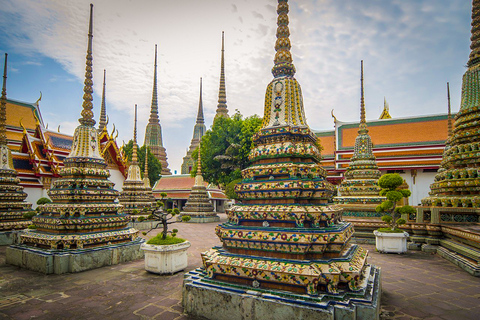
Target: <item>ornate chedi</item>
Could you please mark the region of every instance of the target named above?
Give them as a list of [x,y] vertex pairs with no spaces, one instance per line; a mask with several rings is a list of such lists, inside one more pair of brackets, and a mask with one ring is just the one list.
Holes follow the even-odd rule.
[[150,148],[150,150],[161,163],[162,168],[161,175],[170,175],[172,174],[168,166],[167,159],[166,150],[163,145],[162,136],[162,130],[159,119],[158,112],[158,106],[157,83],[157,47],[155,44],[155,53],[154,76],[153,89],[151,107],[151,111],[149,121],[146,128],[145,139],[145,145]]
[[206,128],[205,124],[203,111],[202,92],[202,78],[200,78],[200,93],[198,111],[197,116],[196,123],[194,127],[193,137],[189,148],[187,152],[187,155],[183,158],[183,162],[181,168],[181,174],[189,174],[193,168],[195,162],[192,157],[193,151],[199,147],[201,139],[206,132]]
[[221,70],[220,75],[219,94],[218,103],[215,118],[220,117],[228,117],[228,113],[226,95],[225,75],[224,64],[224,33],[222,30],[222,39],[221,60]]
[[195,223],[211,222],[220,221],[219,217],[214,210],[214,206],[210,201],[209,195],[205,186],[201,170],[201,165],[200,144],[199,146],[197,172],[195,179],[195,183],[192,189],[188,199],[180,215],[187,215],[192,218],[188,221]]
[[113,189],[113,182],[109,181],[109,173],[106,162],[101,155],[99,141],[92,110],[93,91],[92,72],[92,29],[93,5],[91,5],[83,100],[80,124],[75,130],[71,152],[64,160],[64,167],[60,171],[60,178],[56,180],[48,193],[53,202],[39,206],[39,214],[32,219],[36,229],[30,230],[21,236],[22,245],[9,247],[7,251],[7,263],[46,273],[55,273],[76,272],[139,258],[139,246],[143,241],[139,238],[137,230],[127,227],[129,215],[117,212],[122,206],[115,202],[119,192]]
[[[349,242],[354,230],[352,224],[342,221],[342,209],[331,203],[334,187],[325,178],[326,172],[320,165],[320,154],[317,138],[306,123],[300,85],[294,77],[295,71],[290,50],[287,0],[278,0],[277,34],[275,64],[272,70],[274,77],[266,89],[263,125],[254,138],[254,146],[249,155],[252,165],[242,171],[243,180],[235,188],[241,203],[227,210],[228,221],[218,226],[215,231],[223,243],[223,247],[215,247],[202,254],[204,268],[185,280],[183,304],[186,312],[195,315],[203,315],[198,310],[206,304],[209,296],[216,300],[215,308],[222,308],[227,315],[228,301],[235,301],[245,303],[239,309],[246,308],[249,318],[256,318],[262,312],[268,312],[272,318],[299,318],[320,317],[324,319],[336,319],[338,304],[349,305],[347,314],[354,314],[359,307],[352,299],[365,302],[372,313],[364,319],[375,319],[378,315],[378,269],[366,263],[367,250]],[[196,290],[204,283],[209,284],[208,295]],[[239,292],[243,293],[242,297],[231,298]],[[318,311],[329,314],[319,316]]]
[[146,187],[141,175],[141,170],[138,163],[137,150],[138,146],[137,145],[137,105],[135,105],[134,128],[134,136],[133,143],[132,160],[129,166],[127,178],[124,182],[122,192],[120,193],[119,200],[120,204],[123,205],[123,213],[136,214],[145,213],[144,209],[148,211],[153,209],[152,194],[150,186]]
[[0,244],[11,243],[10,235],[10,231],[24,229],[30,224],[29,220],[23,217],[23,214],[31,211],[31,204],[24,201],[27,195],[19,184],[20,180],[17,176],[17,172],[14,167],[11,151],[7,145],[6,126],[6,90],[7,68],[7,60],[8,54],[5,52],[5,60],[3,78],[3,84],[0,102]]
[[372,151],[373,146],[368,131],[365,114],[363,74],[363,60],[361,63],[361,88],[360,111],[360,121],[358,135],[355,140],[354,153],[350,160],[350,163],[344,174],[344,179],[338,187],[339,196],[334,198],[335,203],[339,204],[344,210],[343,217],[380,217],[384,214],[375,212],[376,206],[386,199],[378,195],[381,189],[378,185],[378,180],[381,175],[377,165],[375,157]]
[[439,171],[431,188],[430,196],[421,200],[424,206],[475,208],[480,208],[480,167],[480,93],[480,83],[478,79],[480,75],[480,1],[473,0],[472,22],[471,51],[469,60],[467,64],[468,68],[463,77],[462,84],[461,105],[459,111],[456,115],[453,133],[447,143],[449,147],[445,150],[442,162],[443,170]]

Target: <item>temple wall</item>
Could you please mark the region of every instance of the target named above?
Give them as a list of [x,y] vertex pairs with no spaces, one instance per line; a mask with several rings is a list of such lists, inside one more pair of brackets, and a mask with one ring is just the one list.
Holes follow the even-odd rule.
[[112,169],[110,168],[109,170],[111,175],[109,179],[111,181],[114,183],[115,183],[114,188],[115,189],[120,192],[123,190],[123,183],[125,179],[125,178],[121,172],[117,169]]
[[24,190],[27,194],[27,196],[26,201],[31,203],[32,204],[32,208],[35,209],[37,206],[36,202],[42,197],[48,197],[47,190],[42,188],[31,188],[25,187]]
[[[405,173],[400,173],[400,176],[405,179],[407,183],[412,194],[409,198],[409,204],[413,206],[421,204],[421,199],[427,197],[430,190],[430,184],[433,183],[436,172],[425,172],[421,169],[417,170],[415,178],[412,174],[412,170],[404,170]],[[386,172],[382,172],[383,175]]]

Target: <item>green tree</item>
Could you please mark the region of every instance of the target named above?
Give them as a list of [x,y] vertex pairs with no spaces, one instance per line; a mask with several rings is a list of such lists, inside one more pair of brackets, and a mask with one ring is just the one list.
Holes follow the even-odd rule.
[[410,190],[406,189],[398,189],[399,186],[403,184],[403,179],[399,174],[395,173],[396,174],[385,174],[381,176],[378,183],[381,188],[380,195],[388,198],[375,208],[377,212],[383,212],[388,213],[382,217],[382,221],[387,223],[392,231],[402,231],[397,229],[398,226],[407,223],[401,216],[403,214],[415,213],[415,209],[409,205],[401,206],[397,206],[397,202],[404,198],[408,198],[411,194]]
[[[148,152],[148,175],[152,188],[156,181],[160,180],[161,169],[162,169],[160,161],[157,159],[149,149]],[[137,154],[139,165],[141,169],[142,177],[144,172],[145,166],[145,151],[147,147],[145,145],[137,149]],[[130,162],[132,158],[133,146],[133,140],[131,140],[123,146],[122,151]]]
[[[260,128],[263,119],[256,115],[244,119],[238,110],[231,118],[220,117],[215,120],[211,128],[206,132],[201,141],[201,151],[202,173],[205,180],[210,183],[224,187],[231,182],[241,178],[241,170],[247,167],[249,163],[248,155],[253,146],[252,137]],[[198,148],[192,154],[193,159],[198,158]],[[191,172],[192,177],[196,175],[197,168],[196,165]]]

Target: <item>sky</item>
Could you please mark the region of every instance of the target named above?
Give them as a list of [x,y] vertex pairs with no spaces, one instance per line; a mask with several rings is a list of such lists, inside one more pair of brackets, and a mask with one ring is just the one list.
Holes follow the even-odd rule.
[[[152,98],[154,46],[158,44],[158,100],[160,121],[170,169],[180,174],[181,164],[192,139],[198,106],[200,77],[203,77],[203,105],[207,129],[211,127],[218,101],[221,47],[221,32],[225,31],[225,66],[228,110],[231,115],[237,110],[244,116],[263,115],[265,88],[272,78],[276,24],[276,0],[92,0],[0,0],[0,54],[8,53],[7,98],[34,103],[43,92],[40,107],[44,122],[52,129],[71,134],[79,123],[82,102],[88,27],[89,3],[94,3],[93,39],[94,111],[98,123],[102,90],[103,70],[107,69],[106,104],[110,130],[118,129],[118,145],[133,138],[133,121],[134,105],[138,105],[138,142],[142,146]],[[365,102],[367,119],[377,119],[381,113],[385,96],[393,118],[445,113],[447,109],[446,82],[450,82],[452,112],[458,111],[460,104],[461,82],[470,49],[471,0],[298,0],[288,2],[293,61],[297,71],[295,76],[301,85],[307,122],[314,131],[333,130],[332,108],[339,121],[350,122],[359,120],[360,82],[360,61],[364,60]]]

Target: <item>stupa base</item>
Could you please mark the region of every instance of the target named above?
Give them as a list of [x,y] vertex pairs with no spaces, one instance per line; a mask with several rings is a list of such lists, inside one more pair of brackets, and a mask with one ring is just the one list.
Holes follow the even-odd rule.
[[191,219],[186,223],[204,223],[219,222],[220,218],[217,214],[211,215],[193,214],[188,212],[184,212],[178,217],[178,221],[182,221],[181,218],[182,215],[187,215],[191,217]]
[[143,238],[138,238],[130,242],[106,246],[83,249],[61,250],[49,250],[36,248],[24,245],[12,245],[6,249],[6,263],[11,265],[46,274],[55,274],[74,273],[135,260],[144,258],[144,252],[140,248],[141,244],[145,242]]
[[182,296],[184,312],[192,316],[215,320],[268,319],[379,319],[379,315],[381,291],[381,274],[380,269],[374,266],[370,266],[370,271],[365,289],[359,292],[348,292],[337,295],[324,294],[315,297],[283,291],[269,290],[227,283],[207,278],[203,267],[185,274]]
[[0,246],[15,244],[20,242],[20,236],[23,232],[23,230],[12,230],[10,231],[1,231],[0,234]]

